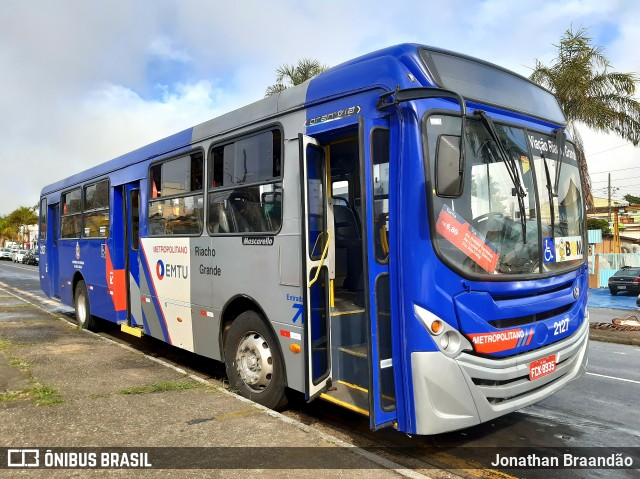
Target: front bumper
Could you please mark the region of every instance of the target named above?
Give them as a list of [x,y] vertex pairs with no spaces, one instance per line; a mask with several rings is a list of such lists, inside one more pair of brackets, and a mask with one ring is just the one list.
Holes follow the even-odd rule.
[[[476,356],[463,352],[455,358],[450,358],[440,352],[414,352],[411,356],[417,434],[435,434],[472,426],[517,410],[546,398],[586,372],[589,325],[588,315],[578,330],[571,336],[548,346],[520,355],[503,359],[492,359]],[[529,364],[533,361],[556,353],[557,366],[554,372],[533,381],[529,380]]]

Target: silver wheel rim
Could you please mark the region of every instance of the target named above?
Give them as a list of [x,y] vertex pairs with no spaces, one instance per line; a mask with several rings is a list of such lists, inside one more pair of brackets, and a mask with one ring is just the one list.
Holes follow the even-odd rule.
[[240,377],[246,386],[253,391],[258,392],[264,391],[269,385],[273,376],[273,357],[269,346],[266,340],[257,332],[247,332],[241,339],[238,344],[235,358],[237,371]]
[[76,305],[77,317],[78,323],[82,325],[84,324],[86,320],[87,312],[83,293],[79,293],[76,299],[77,303]]

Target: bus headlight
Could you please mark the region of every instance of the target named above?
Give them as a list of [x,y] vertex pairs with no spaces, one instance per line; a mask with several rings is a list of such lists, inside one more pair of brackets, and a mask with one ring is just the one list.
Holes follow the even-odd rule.
[[431,312],[419,306],[414,304],[414,311],[416,316],[433,338],[435,343],[442,353],[450,357],[457,357],[461,352],[466,350],[471,351],[473,350],[471,343],[459,332],[454,328]]

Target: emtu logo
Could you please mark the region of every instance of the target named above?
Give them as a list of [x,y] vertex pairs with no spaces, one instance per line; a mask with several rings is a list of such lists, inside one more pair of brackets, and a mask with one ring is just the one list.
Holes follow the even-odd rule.
[[162,260],[158,260],[156,267],[156,273],[159,280],[163,279],[165,275],[165,266]]

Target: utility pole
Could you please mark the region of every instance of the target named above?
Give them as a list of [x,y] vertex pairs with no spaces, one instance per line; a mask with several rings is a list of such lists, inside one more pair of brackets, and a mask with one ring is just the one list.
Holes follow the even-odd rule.
[[611,175],[612,174],[608,173],[608,221],[610,225],[611,223],[611,217],[612,213],[611,202]]

